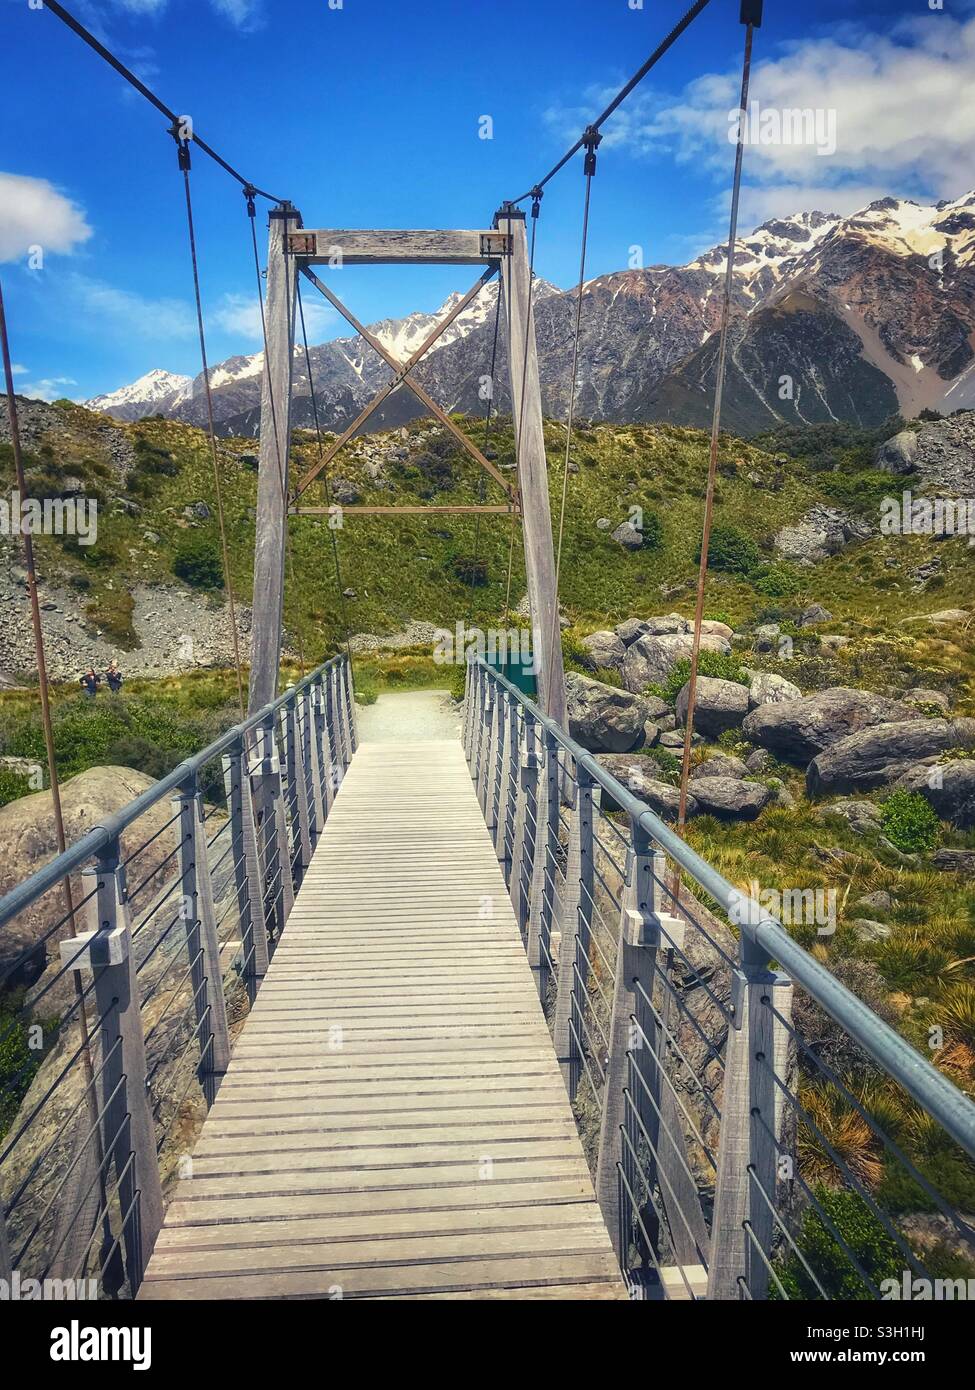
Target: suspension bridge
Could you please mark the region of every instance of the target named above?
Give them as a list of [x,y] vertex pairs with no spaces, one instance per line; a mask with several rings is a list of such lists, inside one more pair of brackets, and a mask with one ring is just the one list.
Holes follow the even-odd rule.
[[[0,900],[0,933],[28,917],[37,925],[28,954],[47,963],[24,1018],[58,1005],[57,1042],[0,1147],[0,1278],[96,1278],[104,1295],[145,1299],[456,1299],[731,1300],[831,1296],[830,1274],[803,1230],[814,1215],[868,1298],[881,1296],[877,1273],[823,1192],[823,1162],[912,1272],[926,1276],[925,1252],[825,1131],[806,1100],[810,1077],[833,1088],[864,1126],[877,1153],[962,1243],[973,1229],[794,1021],[793,998],[801,990],[886,1086],[919,1107],[962,1162],[975,1157],[975,1106],[955,1085],[707,862],[567,734],[557,592],[560,555],[551,514],[532,308],[534,238],[543,186],[575,153],[584,152],[585,199],[580,285],[600,126],[704,6],[701,0],[556,167],[520,199],[503,203],[489,228],[454,230],[306,229],[294,203],[270,200],[254,593],[247,708],[239,651],[240,722],[70,846]],[[469,659],[458,737],[360,743],[349,655],[334,656],[279,693],[288,518],[323,511],[298,504],[383,399],[407,387],[474,458],[503,500],[477,508],[521,520],[538,681],[535,701],[483,660]],[[296,485],[289,477],[292,370],[302,279],[316,286],[385,359],[393,375],[372,404],[329,446]],[[512,481],[418,385],[410,373],[457,313],[496,275],[501,281],[518,470]],[[480,267],[479,281],[406,363],[391,358],[312,268],[340,264],[465,264]],[[261,193],[204,143],[57,4],[48,5],[174,122],[199,308],[188,151],[194,141],[244,186],[261,292],[253,205]],[[28,553],[42,699],[47,697],[32,554]],[[14,449],[22,472],[5,324],[4,347]],[[216,498],[227,559],[211,407],[209,422]],[[746,3],[745,102],[755,5]],[[199,312],[204,382],[209,394],[203,313]],[[532,199],[532,239],[518,203]]]

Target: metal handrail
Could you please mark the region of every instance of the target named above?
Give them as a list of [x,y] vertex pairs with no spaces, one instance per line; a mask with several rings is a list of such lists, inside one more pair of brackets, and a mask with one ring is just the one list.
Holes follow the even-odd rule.
[[348,660],[343,653],[325,662],[275,699],[240,723],[227,730],[203,750],[184,761],[125,806],[88,831],[84,836],[43,866],[0,899],[0,929],[18,914],[117,839],[124,830],[168,794],[178,789],[213,759],[228,751],[239,740],[258,727],[279,709],[293,700],[297,694],[321,678],[324,672]]
[[782,967],[817,1003],[971,1155],[975,1158],[975,1104],[890,1026],[879,1017],[798,944],[767,910],[732,884],[697,853],[669,826],[623,785],[519,689],[483,659],[473,656],[469,663],[486,671],[488,678],[513,698],[553,737],[598,786],[611,794],[613,801],[657,843],[734,921],[743,937]]

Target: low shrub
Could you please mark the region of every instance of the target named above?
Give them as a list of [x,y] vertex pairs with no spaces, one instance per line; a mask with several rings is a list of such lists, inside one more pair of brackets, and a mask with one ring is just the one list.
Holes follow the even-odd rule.
[[916,853],[933,849],[938,842],[940,833],[938,817],[925,797],[917,792],[899,790],[892,793],[881,806],[881,824],[886,836],[903,853]]

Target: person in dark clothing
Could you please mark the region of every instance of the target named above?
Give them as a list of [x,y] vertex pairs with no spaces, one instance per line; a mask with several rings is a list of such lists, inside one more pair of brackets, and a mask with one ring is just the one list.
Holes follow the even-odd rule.
[[90,698],[94,698],[97,694],[100,683],[100,678],[95,672],[91,665],[80,679],[80,683],[86,695]]
[[109,688],[112,693],[118,693],[122,685],[124,677],[118,668],[117,661],[113,659],[106,673],[106,678]]

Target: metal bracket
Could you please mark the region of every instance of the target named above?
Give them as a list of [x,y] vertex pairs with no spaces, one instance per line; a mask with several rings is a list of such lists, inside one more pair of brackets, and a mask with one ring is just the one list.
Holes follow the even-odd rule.
[[95,967],[104,967],[122,964],[126,958],[125,927],[118,927],[107,931],[101,930],[82,933],[76,937],[62,940],[58,945],[62,966],[77,970],[91,970]]

